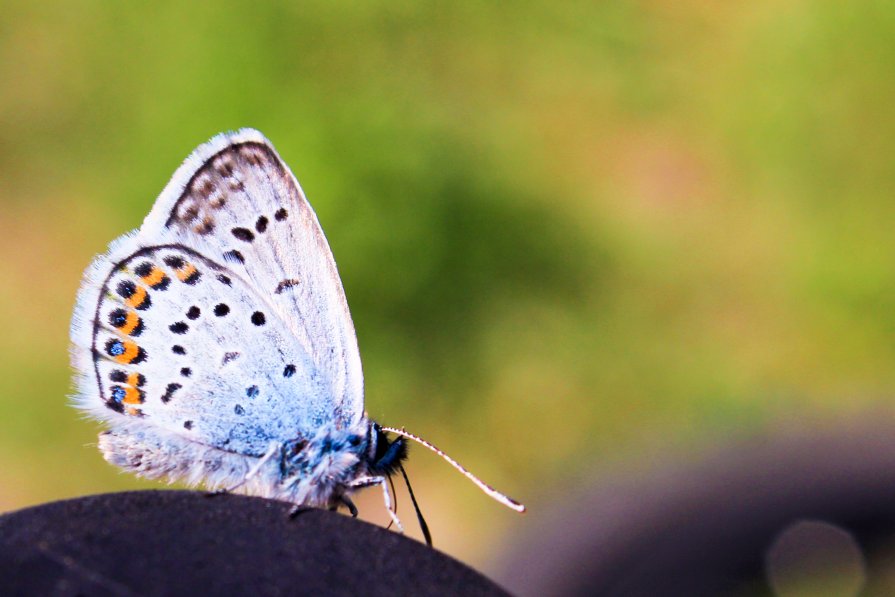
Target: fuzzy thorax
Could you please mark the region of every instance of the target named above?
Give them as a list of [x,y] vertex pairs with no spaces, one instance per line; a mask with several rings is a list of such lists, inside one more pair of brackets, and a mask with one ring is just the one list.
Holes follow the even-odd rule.
[[367,474],[366,455],[370,439],[368,423],[364,427],[342,430],[324,427],[311,440],[291,440],[282,446],[278,463],[280,479],[278,484],[281,492],[281,499],[297,504],[321,507],[328,507],[338,503],[340,497],[351,490],[352,482]]

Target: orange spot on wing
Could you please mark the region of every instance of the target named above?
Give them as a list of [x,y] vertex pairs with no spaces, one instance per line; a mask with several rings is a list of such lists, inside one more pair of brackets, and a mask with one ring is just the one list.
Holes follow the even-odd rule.
[[147,292],[145,288],[141,286],[137,286],[135,291],[133,295],[125,300],[125,303],[129,306],[133,308],[137,308],[141,306],[145,301],[147,296]]
[[153,266],[149,274],[141,278],[142,282],[149,286],[154,286],[164,280],[165,274],[160,268]]
[[132,387],[127,387],[125,390],[125,396],[121,401],[128,404],[138,404],[142,403],[141,394],[136,388]]
[[136,343],[128,341],[123,341],[124,351],[123,353],[114,357],[116,361],[122,364],[128,364],[136,358],[139,353],[139,348]]
[[140,323],[140,318],[133,311],[129,311],[127,314],[126,320],[123,326],[120,328],[121,332],[128,335],[135,330]]
[[176,272],[177,277],[182,281],[185,281],[197,271],[194,265],[190,263],[188,263],[183,266],[177,269]]

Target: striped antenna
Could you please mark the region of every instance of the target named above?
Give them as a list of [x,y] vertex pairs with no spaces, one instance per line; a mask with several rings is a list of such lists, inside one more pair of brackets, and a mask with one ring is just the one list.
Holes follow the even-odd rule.
[[523,513],[527,509],[524,505],[498,491],[478,478],[466,469],[455,460],[444,452],[429,442],[415,435],[408,432],[403,429],[381,426],[382,431],[391,432],[403,437],[413,440],[429,449],[441,457],[481,489],[485,493],[502,504],[518,512]]

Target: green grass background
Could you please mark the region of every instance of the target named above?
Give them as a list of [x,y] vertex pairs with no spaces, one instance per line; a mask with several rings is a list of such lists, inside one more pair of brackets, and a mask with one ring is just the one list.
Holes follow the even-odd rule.
[[[895,5],[885,2],[517,2],[513,3],[321,2],[122,3],[93,1],[42,3],[5,0],[0,21],[0,511],[100,491],[156,486],[116,473],[92,446],[97,428],[69,407],[68,323],[81,271],[114,237],[138,226],[173,171],[194,147],[219,131],[252,125],[265,133],[296,172],[319,216],[337,259],[359,336],[371,417],[418,432],[532,508],[523,519],[492,503],[436,459],[416,449],[409,468],[439,547],[487,571],[512,530],[537,523],[539,512],[566,499],[568,487],[599,482],[605,471],[640,467],[672,452],[693,458],[733,441],[786,429],[832,427],[854,418],[892,419],[895,372]],[[362,501],[367,518],[385,520],[376,495]]]

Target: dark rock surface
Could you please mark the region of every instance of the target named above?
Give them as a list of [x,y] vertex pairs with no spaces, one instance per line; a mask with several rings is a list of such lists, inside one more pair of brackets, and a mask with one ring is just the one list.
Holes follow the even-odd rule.
[[290,520],[288,504],[234,495],[207,497],[204,493],[187,491],[142,491],[92,496],[42,505],[0,516],[0,586],[4,595],[360,595],[505,595],[502,589],[478,573],[444,554],[398,534],[349,517],[321,510],[307,510]]

